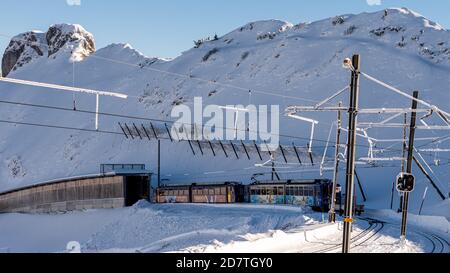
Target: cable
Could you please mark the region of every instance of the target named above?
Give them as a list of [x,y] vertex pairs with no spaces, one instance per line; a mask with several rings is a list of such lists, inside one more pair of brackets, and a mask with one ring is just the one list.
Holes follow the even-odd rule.
[[[93,54],[88,56],[90,57],[111,62],[118,64],[120,64],[139,68],[173,76],[181,77],[187,79],[215,85],[230,88],[237,90],[248,92],[249,89],[256,93],[284,98],[296,99],[304,101],[317,103],[318,101],[306,98],[297,97],[293,96],[287,96],[266,91],[254,89],[254,88],[243,87],[235,85],[223,83],[213,80],[205,79],[186,74],[174,72],[158,69],[152,67],[144,66],[137,64],[128,63],[123,61],[113,59],[99,56]],[[0,37],[3,37],[9,39],[13,39],[24,42],[29,42],[28,40],[16,38],[0,33]],[[38,44],[48,48],[50,47],[46,44],[37,42],[33,42],[34,44]],[[63,51],[68,49],[62,48]]]
[[101,133],[108,134],[123,135],[123,133],[115,132],[111,131],[101,130],[88,129],[71,127],[63,126],[51,125],[45,124],[33,123],[14,121],[4,120],[0,120],[0,123],[12,124],[21,125],[50,128],[57,129],[73,130],[86,132]]
[[[33,104],[20,102],[0,100],[0,103],[14,105],[33,107],[71,112],[75,112],[89,114],[95,114],[95,111],[84,110],[78,109],[74,110],[71,108],[69,108],[54,106],[38,104]],[[152,121],[160,123],[166,123],[184,125],[192,125],[190,124],[176,122],[168,120],[150,118],[135,116],[112,113],[102,112],[98,112],[99,115],[124,118],[130,119],[141,120]],[[295,136],[284,134],[280,134],[268,133],[273,136],[284,137],[291,139],[305,140],[309,141],[310,138]],[[317,139],[312,139],[316,142],[320,142],[327,143],[327,140]],[[356,146],[364,148],[369,148],[368,145],[359,144]],[[219,129],[230,130],[235,130],[235,128],[222,127]],[[238,128],[238,131],[246,131],[248,130]],[[331,141],[329,143],[335,144],[335,142]],[[395,149],[390,151],[396,151]],[[315,146],[318,147],[323,147],[321,146]],[[400,149],[397,150],[400,151]]]

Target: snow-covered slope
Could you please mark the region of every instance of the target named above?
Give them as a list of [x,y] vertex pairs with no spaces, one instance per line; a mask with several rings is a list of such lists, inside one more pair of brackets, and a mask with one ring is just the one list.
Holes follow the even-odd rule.
[[[78,243],[80,251],[88,253],[153,253],[160,252],[215,253],[312,253],[341,252],[342,232],[340,224],[328,224],[326,215],[305,210],[299,207],[245,204],[224,205],[198,204],[150,204],[143,200],[131,207],[112,210],[95,210],[48,215],[0,214],[1,232],[0,253],[33,252],[69,252]],[[450,226],[448,221],[439,217],[411,215],[408,227],[408,240],[404,248],[398,238],[400,232],[399,215],[391,211],[380,211],[370,212],[370,217],[384,220],[383,224],[358,218],[354,226],[351,252],[357,253],[379,253],[438,252],[449,253],[449,246],[437,243],[438,238],[448,240]]]
[[[121,92],[129,95],[129,99],[101,98],[100,111],[169,120],[172,106],[181,103],[192,104],[194,96],[202,96],[205,104],[254,104],[258,105],[279,104],[281,111],[288,105],[312,105],[329,96],[349,83],[349,72],[342,68],[342,60],[358,52],[362,57],[362,70],[405,91],[420,90],[422,98],[449,111],[450,94],[447,89],[450,84],[450,33],[435,23],[405,8],[379,12],[339,16],[312,23],[292,24],[275,20],[252,22],[215,40],[207,41],[170,61],[144,56],[127,44],[114,44],[96,51],[92,36],[78,25],[56,25],[45,34],[34,32],[18,36],[37,43],[24,43],[25,50],[18,50],[22,45],[13,41],[5,54],[10,71],[8,77]],[[4,124],[0,124],[0,191],[59,177],[97,173],[100,163],[145,163],[156,171],[156,143],[143,140],[127,140],[124,136]],[[162,175],[171,182],[202,180],[217,181],[232,180],[249,181],[252,174],[269,171],[254,167],[257,155],[250,161],[243,155],[239,160],[219,154],[215,158],[210,151],[193,156],[187,143],[162,142]],[[0,108],[0,119],[34,123],[41,123],[90,129],[94,128],[94,115],[2,104]],[[5,100],[65,107],[73,107],[73,94],[0,83],[0,99]],[[368,168],[362,165],[359,173],[368,196],[368,206],[385,208],[389,206],[392,181],[400,168]],[[361,83],[361,107],[409,107],[410,101],[363,79]],[[309,138],[309,124],[281,117],[281,134],[298,136],[298,138],[281,137],[281,144],[306,146]],[[331,124],[335,119],[335,113],[304,114],[320,120],[315,139],[326,140]],[[100,129],[120,132],[117,122],[142,122],[134,119],[100,116]],[[77,94],[76,105],[78,109],[95,110],[94,96]],[[370,130],[371,136],[377,138],[401,138],[402,132],[398,130]],[[319,177],[319,172],[300,173],[294,168],[280,170],[281,177]],[[416,208],[427,181],[419,174],[418,188],[412,199],[412,209]],[[321,156],[326,142],[315,141],[313,146],[314,154]],[[445,165],[435,169],[442,182],[448,175]],[[359,138],[361,145],[358,149],[361,156],[367,155],[367,142]],[[438,201],[436,193],[430,189],[428,206]],[[418,137],[442,135],[442,132],[418,132]],[[394,147],[400,156],[401,143]],[[379,143],[378,148],[386,147],[392,144]],[[443,181],[442,189],[448,191],[447,184]],[[375,119],[361,116],[360,121]],[[342,97],[334,101],[342,100],[345,104],[348,98]]]

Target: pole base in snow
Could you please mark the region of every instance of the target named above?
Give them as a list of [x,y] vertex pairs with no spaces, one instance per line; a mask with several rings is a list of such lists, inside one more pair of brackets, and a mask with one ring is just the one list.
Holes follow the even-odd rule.
[[331,223],[335,223],[336,221],[336,213],[334,212],[330,213],[329,214],[329,222]]
[[406,236],[400,236],[400,246],[403,250],[406,246]]

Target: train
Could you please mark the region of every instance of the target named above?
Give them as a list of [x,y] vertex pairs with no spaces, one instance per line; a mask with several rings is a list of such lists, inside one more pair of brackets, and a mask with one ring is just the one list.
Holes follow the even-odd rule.
[[222,183],[196,184],[198,183],[174,185],[167,185],[156,188],[156,202],[159,203],[241,203],[246,201],[244,199],[246,195],[245,191],[246,187],[240,183],[236,182],[226,182]]
[[[271,181],[261,181],[255,182],[249,185],[243,185],[242,183],[234,181],[202,184],[198,183],[171,185],[164,185],[157,188],[155,201],[158,203],[211,203],[220,204],[241,203],[299,205],[297,206],[311,207],[313,211],[325,212],[329,211],[331,206],[331,200],[333,182],[328,179],[312,179],[310,180],[293,180]],[[342,213],[342,198],[339,184],[336,193],[336,211]],[[356,213],[360,214],[363,210],[363,205],[358,205]]]

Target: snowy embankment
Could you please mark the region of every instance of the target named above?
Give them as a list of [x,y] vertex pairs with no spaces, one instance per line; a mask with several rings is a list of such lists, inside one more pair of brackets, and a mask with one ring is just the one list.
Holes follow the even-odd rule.
[[134,207],[112,210],[97,210],[48,215],[6,214],[0,214],[0,250],[4,252],[57,252],[64,251],[69,241],[77,241],[81,244],[83,251],[133,252],[143,250],[149,252],[158,252],[175,251],[199,244],[207,244],[216,239],[226,243],[232,240],[239,240],[240,236],[249,233],[259,233],[271,230],[287,230],[303,225],[313,224],[320,220],[320,215],[304,215],[302,208],[242,205],[219,206],[211,205],[153,205],[141,200]]
[[[256,252],[339,252],[342,232],[340,224],[331,225],[324,222],[326,215],[304,210],[298,207],[255,205],[206,205],[178,204],[156,205],[141,201],[132,207],[113,210],[96,210],[48,215],[4,214],[0,215],[0,252],[64,252],[68,243],[72,241],[80,242],[82,252],[235,252],[239,253]],[[353,234],[353,252],[440,252],[421,230],[415,226],[417,221],[412,221],[406,247],[402,248],[398,240],[399,224],[391,224],[358,219]],[[448,240],[450,236],[439,229],[439,223],[434,222],[437,226],[430,226],[426,229]],[[444,253],[450,251],[448,248],[443,249]]]

